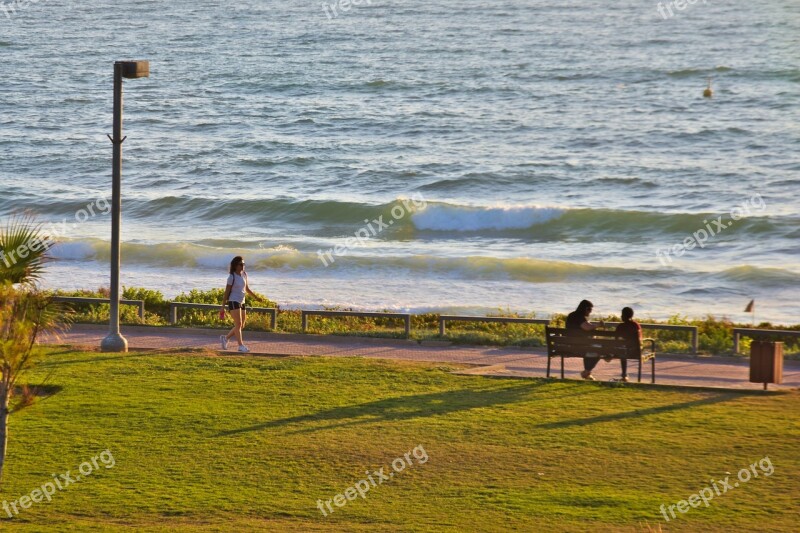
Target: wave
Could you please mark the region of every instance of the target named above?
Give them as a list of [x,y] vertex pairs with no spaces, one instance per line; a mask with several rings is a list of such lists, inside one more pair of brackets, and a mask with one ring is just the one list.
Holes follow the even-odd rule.
[[[475,256],[461,257],[442,257],[430,255],[397,256],[375,255],[326,255],[327,250],[304,252],[285,245],[262,249],[233,249],[215,248],[188,243],[178,244],[154,244],[122,243],[122,254],[125,263],[162,267],[204,268],[226,270],[232,256],[237,253],[246,256],[250,270],[268,269],[305,270],[323,270],[332,268],[336,270],[374,271],[378,269],[398,270],[468,279],[509,279],[534,283],[557,282],[582,279],[588,279],[653,276],[653,271],[524,258],[502,258]],[[59,242],[49,251],[53,260],[86,262],[93,261],[108,261],[110,257],[110,246],[108,242],[95,239]],[[663,275],[671,275],[665,271]]]
[[[441,203],[429,203],[425,209],[411,215],[415,230],[432,232],[506,234],[510,237],[531,239],[538,241],[560,241],[572,239],[591,240],[599,238],[673,239],[677,236],[688,236],[705,227],[704,221],[715,220],[719,215],[715,213],[666,213],[650,211],[532,206],[473,207]],[[737,235],[772,235],[785,236],[797,228],[797,219],[784,219],[753,216],[736,221],[735,231]]]
[[380,79],[376,79],[368,82],[366,84],[367,87],[375,87],[377,88],[387,86],[392,84],[392,82],[387,80]]
[[649,189],[658,188],[658,184],[652,181],[636,177],[604,177],[596,180],[599,183],[613,185],[636,186]]
[[682,78],[706,76],[716,73],[728,72],[734,70],[730,67],[722,66],[716,66],[718,67],[705,69],[693,68],[684,69],[667,72],[667,75],[674,78]]
[[311,157],[301,157],[285,156],[272,159],[264,158],[257,158],[253,159],[249,158],[240,159],[241,164],[246,166],[267,168],[270,167],[283,165],[299,167],[304,167],[309,166],[315,163],[318,159]]
[[420,230],[471,232],[486,230],[526,229],[561,217],[566,212],[563,208],[549,207],[527,206],[468,207],[444,204],[429,205],[428,207],[412,215],[413,225]]
[[[465,234],[495,238],[504,236],[534,242],[576,240],[653,240],[655,244],[688,236],[705,227],[704,221],[716,220],[720,213],[671,213],[649,211],[533,205],[466,205],[444,202],[426,202],[415,196],[413,201],[401,198],[385,203],[346,202],[333,200],[297,200],[292,198],[252,199],[247,200],[184,196],[167,196],[153,199],[126,199],[123,208],[125,217],[147,221],[166,216],[186,227],[202,227],[232,220],[257,227],[287,228],[310,237],[351,235],[368,221],[380,219],[392,226],[383,229],[377,237],[384,240],[413,238],[415,233],[424,234],[426,238],[460,238]],[[798,218],[789,216],[759,216],[759,211],[753,211],[750,216],[739,220],[719,238],[735,235],[738,239],[762,237],[787,238],[797,233]],[[30,200],[39,213],[47,211],[47,220],[72,220],[76,212],[86,207],[86,200],[76,201],[62,199],[42,200],[35,198]],[[18,198],[8,203],[9,212],[25,203]],[[7,203],[0,199],[0,210]],[[731,219],[723,214],[723,221]]]
[[725,74],[725,77],[740,78],[757,80],[762,82],[766,80],[778,80],[795,82],[800,81],[800,69],[796,68],[772,69],[749,68],[747,69],[735,69],[725,66],[716,66],[718,67],[704,69],[700,68],[691,68],[669,71],[665,74],[671,78],[677,79],[696,78],[703,78],[720,74]]
[[467,191],[473,188],[491,186],[495,187],[509,185],[514,185],[513,178],[509,177],[502,177],[478,175],[464,176],[466,177],[438,179],[419,186],[418,190],[425,192],[432,192],[446,195],[456,190],[462,190]]
[[[231,257],[237,254],[245,255],[250,271],[276,270],[304,272],[329,272],[335,276],[357,276],[378,271],[406,272],[413,276],[432,276],[451,279],[486,280],[511,280],[529,283],[595,282],[609,280],[653,284],[680,276],[699,274],[671,269],[651,269],[617,266],[596,265],[529,258],[502,258],[487,256],[443,257],[432,255],[362,255],[359,249],[340,255],[327,254],[332,250],[302,251],[288,245],[260,248],[237,246],[218,247],[191,243],[174,244],[166,243],[156,244],[122,243],[123,264],[144,265],[150,267],[172,269],[176,267],[226,271]],[[768,268],[744,265],[717,272],[703,272],[703,276],[721,287],[731,283],[753,287],[783,287],[800,284],[800,273],[778,268]],[[50,256],[57,261],[92,262],[108,262],[110,257],[109,242],[96,239],[61,241],[50,250]]]
[[720,273],[720,277],[732,281],[739,283],[753,283],[762,286],[781,288],[780,287],[800,286],[800,273],[795,272],[779,268],[768,267],[740,266],[725,270]]

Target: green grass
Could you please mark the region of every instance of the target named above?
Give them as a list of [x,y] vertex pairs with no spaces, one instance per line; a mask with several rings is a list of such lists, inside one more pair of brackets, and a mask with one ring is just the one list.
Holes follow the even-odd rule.
[[[17,531],[106,530],[134,527],[144,531],[193,530],[216,531],[643,531],[643,524],[661,524],[665,531],[797,530],[800,524],[797,514],[800,428],[800,393],[744,393],[563,381],[496,379],[450,374],[453,367],[351,358],[289,358],[223,357],[201,352],[107,354],[76,352],[65,349],[53,349],[31,377],[31,383],[45,382],[57,392],[12,417],[10,447],[1,498],[12,502],[47,482],[108,449],[116,462],[55,494],[51,503],[37,503],[14,519],[0,519],[0,529]],[[768,455],[775,473],[754,479],[665,525],[658,506],[674,503]],[[324,518],[315,501],[331,499],[382,466],[388,473],[391,462],[421,444],[429,459],[402,472]]]

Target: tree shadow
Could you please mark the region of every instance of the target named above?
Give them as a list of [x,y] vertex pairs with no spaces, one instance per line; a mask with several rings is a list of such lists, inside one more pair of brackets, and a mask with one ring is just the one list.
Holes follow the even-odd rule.
[[417,395],[394,397],[366,403],[339,407],[314,413],[269,421],[243,428],[220,432],[214,436],[221,437],[311,422],[320,423],[314,427],[295,431],[293,433],[311,432],[328,429],[379,422],[392,422],[462,412],[473,409],[513,403],[528,399],[535,393],[535,389],[545,386],[547,382],[530,382],[518,386],[499,389],[464,389]]
[[708,405],[724,402],[734,398],[741,397],[742,393],[731,392],[708,397],[702,399],[667,405],[618,413],[608,414],[585,418],[546,423],[540,424],[534,427],[545,429],[557,429],[576,426],[581,426],[598,423],[629,419],[692,408],[697,406]]
[[59,385],[37,384],[28,384],[26,385],[18,385],[14,387],[14,396],[20,397],[26,394],[39,399],[47,398],[56,394],[62,391],[63,387]]

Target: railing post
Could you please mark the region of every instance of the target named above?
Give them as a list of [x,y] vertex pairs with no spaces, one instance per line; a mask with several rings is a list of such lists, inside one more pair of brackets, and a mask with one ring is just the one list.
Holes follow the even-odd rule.
[[440,316],[439,321],[439,334],[440,336],[444,336],[446,331],[445,321],[447,320]]
[[174,302],[170,303],[170,323],[172,324],[176,324],[177,322],[177,308],[176,304]]
[[275,330],[277,326],[277,309],[273,308],[271,311],[271,329]]
[[692,331],[692,339],[693,355],[697,355],[699,346],[698,345],[698,328],[695,326]]
[[301,310],[301,324],[302,332],[306,334],[308,319],[305,310]]
[[735,328],[733,331],[733,349],[734,355],[739,353],[739,334],[738,332]]
[[408,314],[404,316],[405,328],[405,333],[406,337],[410,337],[411,325],[411,316],[412,315]]

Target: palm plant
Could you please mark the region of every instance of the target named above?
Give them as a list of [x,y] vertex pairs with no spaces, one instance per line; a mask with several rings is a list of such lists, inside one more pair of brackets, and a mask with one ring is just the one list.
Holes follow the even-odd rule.
[[0,282],[8,281],[13,284],[22,283],[32,285],[40,281],[44,269],[44,265],[48,258],[47,252],[52,243],[50,237],[44,232],[40,223],[36,222],[32,215],[11,216],[4,228],[0,228]]
[[15,288],[9,281],[0,282],[0,478],[4,467],[8,436],[8,427],[9,415],[32,404],[36,395],[36,390],[21,384],[20,380],[35,364],[42,354],[42,348],[35,342],[42,333],[58,334],[67,327],[67,317],[61,307],[52,301],[52,297],[32,287],[21,289]]
[[36,391],[19,381],[34,365],[41,354],[41,349],[36,342],[38,335],[45,333],[58,333],[66,324],[66,316],[61,306],[53,302],[51,297],[37,289],[36,285],[41,280],[51,240],[31,215],[13,216],[0,231],[0,478],[3,472],[7,447],[9,415],[31,404],[35,399]]

